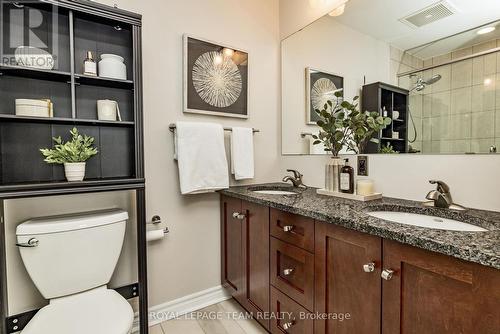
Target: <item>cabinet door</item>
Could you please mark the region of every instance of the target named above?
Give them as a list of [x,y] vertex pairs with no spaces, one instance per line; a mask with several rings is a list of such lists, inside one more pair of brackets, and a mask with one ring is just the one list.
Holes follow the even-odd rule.
[[[316,239],[315,262],[315,312],[324,319],[315,321],[315,334],[352,334],[356,333],[371,334],[379,334],[381,326],[381,280],[380,275],[382,243],[381,238],[349,230],[327,223],[317,222],[315,235]],[[373,271],[368,270],[370,266],[366,267],[363,266],[374,263]]]
[[384,240],[384,268],[390,269],[394,271],[392,278],[383,282],[383,334],[416,334],[425,333],[454,334],[458,333],[465,334],[479,333],[484,334],[500,333],[500,271],[460,260],[447,256],[400,244],[396,242]]
[[269,320],[265,319],[265,313],[269,312],[270,307],[269,254],[269,244],[270,240],[269,231],[269,208],[267,207],[243,201],[242,206],[242,210],[246,218],[243,225],[243,263],[245,280],[244,281],[244,293],[243,298],[240,302],[248,311],[252,312],[256,320],[267,329],[269,329]]
[[230,291],[233,296],[238,299],[243,295],[243,285],[244,281],[243,266],[242,242],[243,220],[233,217],[233,213],[242,213],[241,200],[223,196],[221,196],[221,241],[222,245],[221,256],[221,269],[222,267],[221,277],[222,285]]

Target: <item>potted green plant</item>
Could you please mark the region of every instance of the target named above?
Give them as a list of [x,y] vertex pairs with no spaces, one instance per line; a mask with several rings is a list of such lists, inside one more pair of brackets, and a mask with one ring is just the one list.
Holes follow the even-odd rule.
[[386,145],[381,147],[380,152],[380,153],[385,154],[396,154],[398,153],[390,143],[386,143]]
[[337,102],[328,101],[324,106],[322,110],[316,109],[316,113],[322,118],[316,123],[321,129],[318,135],[313,135],[315,145],[322,143],[325,147],[325,151],[331,152],[334,157],[338,157],[340,151],[345,147],[356,154],[362,153],[369,141],[379,141],[372,136],[384,129],[392,122],[391,118],[382,116],[377,112],[359,111],[357,101],[359,96],[354,97],[353,102],[344,101],[339,102],[342,92],[336,92]]
[[40,150],[42,154],[45,158],[44,161],[50,164],[63,164],[67,181],[83,181],[85,174],[86,161],[98,153],[98,150],[93,145],[95,139],[86,135],[80,135],[76,127],[69,131],[72,137],[70,141],[64,142],[61,137],[54,137],[53,140],[56,143],[52,149],[46,148]]
[[392,122],[391,118],[381,116],[378,112],[359,111],[357,101],[359,96],[354,97],[353,102],[344,101],[340,102],[343,92],[335,92],[336,102],[327,101],[322,110],[316,109],[315,111],[322,118],[316,123],[320,128],[318,135],[313,135],[314,145],[323,144],[326,152],[330,152],[333,156],[331,161],[326,165],[325,174],[325,189],[334,192],[339,192],[339,171],[340,167],[343,163],[339,156],[340,151],[344,148],[357,154],[363,152],[367,144],[370,140],[375,141],[379,139],[373,138],[373,136]]

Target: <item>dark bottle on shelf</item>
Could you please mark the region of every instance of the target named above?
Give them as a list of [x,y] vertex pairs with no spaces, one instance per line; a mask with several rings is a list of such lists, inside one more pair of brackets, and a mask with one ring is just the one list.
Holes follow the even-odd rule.
[[345,164],[341,169],[339,176],[339,188],[340,192],[344,193],[353,194],[354,192],[354,169],[350,166],[349,165],[349,159],[345,159]]

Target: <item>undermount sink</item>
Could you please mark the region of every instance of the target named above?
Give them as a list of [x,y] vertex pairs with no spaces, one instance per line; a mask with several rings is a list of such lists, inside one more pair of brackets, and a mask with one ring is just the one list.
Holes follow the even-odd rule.
[[292,187],[272,187],[258,186],[256,187],[250,188],[249,190],[256,194],[271,195],[283,196],[298,195],[299,193],[290,189]]
[[254,190],[253,192],[258,194],[273,195],[296,195],[299,193],[294,192],[279,190]]
[[368,213],[370,216],[402,224],[435,229],[452,231],[473,232],[484,232],[488,230],[478,226],[462,222],[456,220],[438,217],[412,213],[385,211],[373,211]]

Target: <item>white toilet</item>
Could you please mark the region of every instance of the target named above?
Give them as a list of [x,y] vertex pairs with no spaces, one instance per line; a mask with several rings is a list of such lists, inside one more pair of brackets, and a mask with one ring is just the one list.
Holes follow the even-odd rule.
[[23,330],[21,334],[127,334],[131,332],[134,315],[131,306],[121,295],[107,287],[117,263],[123,243],[128,215],[126,211],[113,209],[72,215],[32,219],[19,225],[16,232],[22,260],[33,282],[41,293],[50,303],[39,311]]

